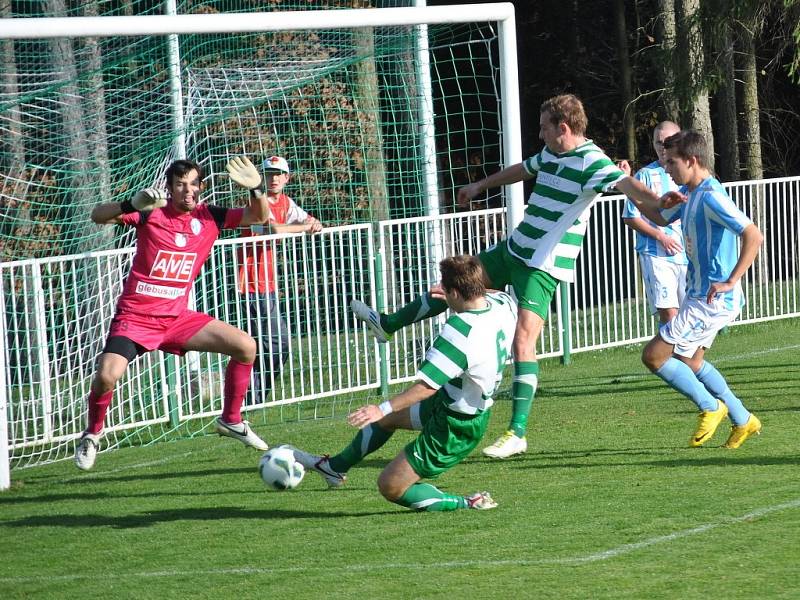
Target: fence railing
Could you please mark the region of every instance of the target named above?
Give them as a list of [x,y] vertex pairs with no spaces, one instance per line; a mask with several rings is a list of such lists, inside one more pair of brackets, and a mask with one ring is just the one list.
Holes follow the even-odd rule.
[[[194,308],[248,330],[248,304],[238,291],[236,277],[243,253],[260,245],[270,247],[274,257],[278,310],[287,323],[289,356],[279,375],[259,382],[258,393],[247,398],[245,409],[286,405],[304,400],[351,396],[411,379],[439,325],[435,319],[403,329],[386,345],[377,345],[350,313],[349,300],[357,297],[385,310],[394,310],[424,291],[438,279],[437,260],[446,255],[478,252],[505,237],[505,210],[498,209],[331,228],[313,236],[300,234],[219,240],[194,288]],[[5,418],[12,466],[21,467],[71,456],[72,442],[84,427],[86,402],[96,356],[100,353],[133,252],[132,248],[0,264],[0,338],[5,342],[0,358]],[[637,342],[653,337],[657,329],[643,293],[632,233],[621,221],[623,197],[610,195],[595,205],[574,282],[557,297],[537,348],[539,356],[555,356]],[[154,352],[134,360],[116,391],[105,429],[111,445],[154,441],[189,420],[217,414],[222,404],[224,356],[191,353],[181,358]],[[766,237],[762,252],[743,283],[748,301],[739,323],[800,316],[800,177],[736,183],[726,186],[739,206],[756,221]],[[272,331],[251,331],[255,336]]]

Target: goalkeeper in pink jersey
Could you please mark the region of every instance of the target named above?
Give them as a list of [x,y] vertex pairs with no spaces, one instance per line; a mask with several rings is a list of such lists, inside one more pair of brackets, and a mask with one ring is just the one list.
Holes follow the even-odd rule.
[[223,412],[215,423],[218,434],[237,439],[247,446],[266,451],[268,445],[252,431],[240,413],[256,355],[256,342],[246,332],[205,314],[189,310],[187,305],[192,286],[222,229],[236,228],[264,222],[268,216],[267,200],[261,189],[261,174],[245,156],[230,160],[227,167],[232,180],[251,191],[247,207],[231,209],[200,203],[203,174],[200,166],[189,160],[176,160],[166,170],[167,192],[150,188],[136,193],[132,200],[100,204],[92,211],[91,220],[99,224],[119,224],[137,228],[137,249],[111,324],[104,348],[98,359],[88,398],[88,424],[75,450],[75,463],[79,469],[88,470],[93,467],[101,438],[106,414],[117,382],[124,374],[129,363],[139,355],[156,350],[182,355],[189,351],[204,351],[227,354],[230,358],[225,375]]

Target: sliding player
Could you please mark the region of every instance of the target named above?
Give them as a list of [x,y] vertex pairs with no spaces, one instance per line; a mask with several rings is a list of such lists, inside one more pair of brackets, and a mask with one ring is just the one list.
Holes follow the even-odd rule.
[[306,468],[316,470],[332,488],[345,482],[346,472],[369,454],[383,446],[397,429],[421,430],[421,434],[404,448],[379,476],[378,488],[386,499],[401,506],[421,511],[451,511],[459,509],[490,509],[497,505],[486,491],[465,496],[446,493],[420,479],[434,479],[460,462],[473,451],[484,435],[490,415],[494,394],[500,382],[510,351],[516,323],[516,308],[511,298],[503,292],[487,292],[484,286],[486,276],[478,259],[470,256],[456,256],[440,261],[441,285],[433,290],[453,311],[418,369],[416,384],[379,405],[367,405],[348,415],[348,423],[361,429],[348,447],[334,457],[317,456],[295,449],[295,456]]

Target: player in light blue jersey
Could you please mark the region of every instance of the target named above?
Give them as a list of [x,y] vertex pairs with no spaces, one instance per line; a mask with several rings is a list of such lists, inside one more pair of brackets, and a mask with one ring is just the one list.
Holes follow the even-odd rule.
[[[674,317],[685,294],[687,260],[683,246],[683,236],[679,221],[662,227],[651,221],[641,213],[634,202],[629,199],[626,203],[622,216],[626,225],[636,232],[636,246],[645,285],[645,291],[652,314],[658,313],[661,325],[666,323]],[[660,196],[665,192],[677,190],[678,187],[664,168],[665,155],[663,146],[664,140],[681,130],[678,125],[670,121],[663,121],[656,126],[653,133],[653,146],[658,158],[638,171],[634,177]],[[628,172],[628,163],[624,161],[620,166],[624,172]]]
[[335,457],[319,456],[295,449],[295,457],[307,468],[317,471],[332,488],[344,483],[346,473],[366,456],[383,446],[397,429],[420,430],[420,435],[406,446],[383,471],[378,480],[378,489],[387,500],[417,511],[450,511],[460,509],[490,509],[497,505],[486,491],[465,496],[446,493],[420,479],[434,479],[460,462],[471,453],[483,437],[490,415],[493,399],[511,352],[511,345],[517,321],[517,309],[511,297],[500,291],[487,292],[484,285],[486,275],[478,258],[464,255],[444,259],[440,264],[441,284],[432,290],[436,297],[445,301],[452,311],[417,372],[417,381],[407,389],[379,405],[365,405],[348,416],[348,423],[360,429],[350,444]]
[[724,378],[704,357],[706,349],[710,347],[718,331],[736,319],[744,303],[740,280],[755,259],[764,238],[757,226],[736,207],[717,179],[712,176],[708,168],[708,148],[702,134],[691,130],[677,133],[665,140],[665,169],[678,184],[684,185],[689,197],[686,204],[662,212],[665,223],[681,218],[688,261],[687,292],[676,316],[661,328],[643,351],[642,360],[649,369],[696,404],[700,411],[697,430],[688,442],[691,447],[698,447],[710,440],[720,423],[729,414],[733,424],[724,448],[737,448],[752,435],[760,433],[762,426],[758,418],[746,409],[739,398],[733,394]]

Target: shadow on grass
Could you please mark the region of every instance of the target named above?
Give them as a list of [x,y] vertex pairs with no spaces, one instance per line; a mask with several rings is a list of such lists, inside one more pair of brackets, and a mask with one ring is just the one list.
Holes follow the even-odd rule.
[[[57,502],[71,502],[75,501],[86,502],[127,499],[125,498],[135,498],[150,499],[157,498],[197,498],[197,492],[192,490],[180,492],[175,492],[160,490],[150,492],[134,493],[123,493],[103,492],[87,493],[77,492],[69,494],[51,494],[36,496],[0,496],[0,506],[13,507],[19,505],[51,504]],[[204,491],[203,496],[211,497],[220,496],[260,496],[271,491],[266,488],[249,490],[243,490],[237,487],[229,490],[211,491]],[[371,492],[373,488],[357,486],[349,486],[341,490],[335,490],[337,494],[351,492]],[[303,493],[311,493],[328,492],[328,488],[316,489],[310,486],[307,490],[304,484]]]
[[[577,376],[570,374],[567,382],[560,380],[551,381],[544,378],[540,381],[536,397],[558,397],[578,395],[591,396],[615,392],[638,393],[657,391],[668,388],[658,377],[645,370],[634,372],[625,372],[613,374],[596,374]],[[724,365],[720,369],[733,388],[738,386],[761,385],[772,387],[780,386],[782,390],[789,388],[800,388],[800,380],[796,375],[800,369],[795,363],[778,364]],[[767,374],[759,376],[758,371],[763,371]]]
[[156,511],[149,511],[145,513],[116,516],[98,514],[66,515],[40,515],[4,522],[3,527],[63,527],[67,528],[110,527],[116,529],[130,529],[150,527],[162,523],[189,521],[201,521],[216,522],[231,519],[265,520],[282,519],[324,519],[348,517],[359,517],[413,515],[414,511],[405,511],[390,509],[383,511],[361,512],[324,512],[280,509],[274,510],[255,510],[238,507],[210,507],[206,508],[184,508]]
[[[716,456],[701,456],[700,453],[717,450],[720,448],[693,449],[686,448],[686,453],[694,456],[664,458],[664,459],[597,462],[575,460],[583,457],[608,456],[618,455],[636,457],[658,454],[658,449],[650,450],[635,449],[625,450],[599,449],[530,454],[512,458],[505,461],[509,466],[519,469],[569,469],[615,467],[634,467],[649,466],[671,468],[717,466],[723,467],[736,466],[800,466],[800,455],[772,456],[732,455],[728,449]],[[676,452],[675,447],[662,449]],[[541,464],[533,464],[538,460],[547,461]]]
[[[213,476],[226,476],[238,474],[258,477],[256,467],[232,467],[230,468],[219,468],[188,471],[172,471],[156,473],[135,473],[123,475],[114,474],[104,475],[100,472],[92,472],[91,475],[79,476],[64,480],[60,480],[57,482],[66,485],[83,485],[96,483],[101,484],[113,482],[131,482],[151,480],[159,481],[173,479],[202,478]],[[353,468],[371,467],[383,469],[394,457],[389,458],[366,459]],[[314,473],[307,473],[306,477],[319,477]]]

